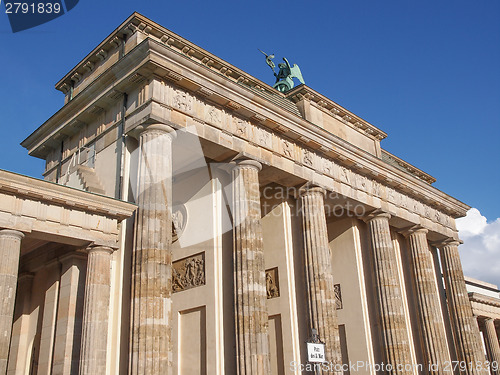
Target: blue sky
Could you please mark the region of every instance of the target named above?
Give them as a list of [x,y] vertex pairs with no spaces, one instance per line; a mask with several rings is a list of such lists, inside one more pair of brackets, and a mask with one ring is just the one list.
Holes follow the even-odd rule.
[[307,85],[340,104],[390,134],[381,144],[384,148],[437,178],[436,187],[476,208],[491,222],[500,217],[500,201],[498,192],[500,184],[500,2],[496,0],[460,1],[367,1],[219,1],[106,1],[80,0],[79,4],[67,14],[39,27],[12,34],[2,3],[0,18],[1,61],[0,101],[2,136],[0,140],[0,168],[41,178],[43,161],[29,157],[19,143],[63,105],[63,94],[54,89],[54,84],[135,10],[141,13],[265,82],[274,83],[274,77],[257,48],[276,55],[276,63],[284,57],[300,66]]

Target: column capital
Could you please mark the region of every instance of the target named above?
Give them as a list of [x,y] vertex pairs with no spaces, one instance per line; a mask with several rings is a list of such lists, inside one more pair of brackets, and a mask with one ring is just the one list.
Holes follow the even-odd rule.
[[139,125],[130,132],[130,135],[135,138],[139,140],[140,136],[146,133],[161,133],[170,135],[173,140],[176,136],[176,129],[166,124],[160,123],[153,123],[149,124],[143,124]]
[[0,232],[0,238],[3,238],[8,237],[17,239],[22,240],[25,236],[26,235],[22,232],[16,230],[6,229],[1,229]]
[[319,186],[315,185],[305,185],[300,188],[298,193],[300,197],[307,195],[315,194],[319,194],[323,196],[324,197],[326,197],[326,193],[327,193],[325,189]]
[[460,244],[464,244],[462,240],[449,237],[449,238],[442,240],[433,242],[432,245],[440,249],[442,249],[447,246],[457,246],[457,248]]
[[18,283],[26,281],[30,281],[34,279],[34,273],[30,272],[23,272],[18,275]]
[[64,265],[65,264],[70,261],[74,259],[78,259],[85,260],[87,259],[88,248],[82,250],[78,250],[66,253],[58,257],[59,262]]
[[391,214],[381,209],[374,209],[376,210],[372,211],[366,215],[363,219],[367,223],[375,219],[384,218],[386,218],[388,221],[391,217]]
[[257,171],[261,171],[262,169],[262,164],[259,162],[253,159],[247,158],[236,158],[238,159],[233,159],[230,164],[232,165],[232,169],[243,168],[248,168],[257,169]]
[[88,246],[85,250],[88,254],[93,253],[103,253],[112,254],[115,250],[110,247],[104,246],[94,245],[90,245],[92,246]]
[[399,231],[403,236],[408,237],[414,234],[421,233],[426,234],[428,233],[428,229],[418,224],[403,229]]

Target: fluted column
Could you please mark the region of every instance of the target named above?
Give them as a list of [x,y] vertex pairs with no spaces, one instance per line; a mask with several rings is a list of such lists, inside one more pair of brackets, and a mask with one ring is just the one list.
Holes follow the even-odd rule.
[[462,374],[487,374],[488,372],[482,369],[480,364],[484,362],[484,357],[482,354],[482,347],[479,339],[480,335],[478,326],[474,319],[471,305],[469,300],[458,249],[459,241],[451,241],[443,244],[439,244],[440,250],[440,256],[445,284],[448,307],[458,360],[467,365]]
[[[308,315],[308,323],[309,333],[313,329],[317,330],[321,341],[325,342],[325,356],[327,361],[336,364],[341,364],[341,355],[334,289],[331,260],[328,238],[324,202],[325,190],[317,186],[300,191],[300,197],[302,213],[305,267]],[[316,372],[320,375],[324,372]]]
[[485,329],[484,333],[488,354],[488,358],[490,362],[496,362],[496,366],[492,367],[498,370],[492,370],[492,375],[500,375],[500,349],[499,338],[497,335],[495,326],[494,319],[488,317],[485,321]]
[[5,375],[7,368],[7,364],[9,352],[16,292],[17,283],[21,241],[24,236],[22,232],[4,229],[0,231],[0,324],[0,375]]
[[60,283],[60,289],[58,302],[54,349],[51,375],[56,375],[77,374],[79,370],[81,344],[83,310],[85,291],[85,284],[87,257],[83,254],[78,252],[69,254],[59,259],[62,265]]
[[27,366],[27,362],[30,356],[28,354],[31,340],[30,329],[30,317],[31,309],[32,289],[34,274],[29,272],[24,272],[18,275],[18,281],[15,306],[14,315],[18,317],[13,325],[11,337],[7,374],[18,374],[23,373]]
[[446,338],[444,322],[441,311],[441,306],[435,279],[435,270],[432,257],[427,240],[427,229],[416,226],[403,233],[408,239],[412,269],[419,320],[418,325],[421,339],[422,351],[425,361],[424,366],[429,369],[429,374],[453,374],[453,371],[446,365],[450,363],[451,359]]
[[79,371],[80,375],[106,374],[106,363],[110,293],[111,271],[111,259],[113,250],[109,247],[95,246],[88,249],[88,256],[85,285],[84,306],[82,328],[82,337],[81,346],[80,367]]
[[131,322],[130,355],[130,375],[171,374],[173,357],[172,348],[171,276],[172,272],[172,220],[170,211],[172,188],[172,141],[175,136],[174,129],[161,123],[145,126],[140,133],[138,183],[136,202],[138,206],[136,217],[135,242],[132,259]]
[[261,169],[261,164],[251,160],[237,161],[232,171],[233,215],[233,231],[235,312],[237,375],[266,375],[270,373],[268,322],[267,304],[263,247],[260,198],[258,174]]
[[[397,260],[391,237],[389,223],[390,214],[377,210],[366,219],[369,229],[371,245],[373,253],[375,281],[380,321],[381,325],[382,347],[385,363],[390,364],[394,370],[386,372],[390,374],[414,374],[404,367],[410,367],[412,363],[410,351],[410,344],[407,329],[402,298],[402,292],[397,264]],[[395,371],[399,366],[403,366],[402,371]]]

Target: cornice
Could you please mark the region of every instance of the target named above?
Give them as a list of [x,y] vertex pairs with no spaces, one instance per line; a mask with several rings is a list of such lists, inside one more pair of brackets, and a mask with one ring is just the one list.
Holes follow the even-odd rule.
[[286,93],[286,97],[296,103],[302,100],[306,100],[314,103],[317,107],[331,116],[351,127],[371,137],[381,140],[387,137],[386,133],[346,109],[328,98],[307,86],[302,84],[294,88]]
[[493,306],[498,307],[500,307],[500,299],[488,296],[475,292],[470,292],[468,293],[469,299],[470,301]]
[[436,179],[432,176],[403,160],[385,150],[381,150],[382,155],[382,159],[397,168],[407,172],[417,177],[430,184],[436,182]]
[[10,194],[56,205],[84,211],[90,213],[101,215],[120,221],[131,216],[136,208],[135,204],[130,203],[76,189],[46,181],[45,181],[3,170],[0,170],[0,193]]
[[[122,96],[120,88],[120,84],[125,84],[124,79],[130,85],[138,85],[139,75],[130,72],[131,70],[135,71],[134,60],[146,58],[149,51],[148,44],[143,42],[130,51],[126,56],[100,74],[99,78],[90,83],[83,91],[72,100],[67,103],[41,125],[21,143],[22,147],[26,148],[31,156],[41,158],[45,158],[51,147],[55,147],[64,137],[74,135],[86,122],[82,120],[82,116],[97,116],[102,109],[101,100],[113,101]],[[112,88],[104,93],[102,91],[102,82],[108,82],[112,84]]]
[[125,36],[128,38],[135,33],[139,32],[143,34],[147,37],[151,37],[157,40],[169,48],[180,53],[190,59],[205,66],[211,70],[220,74],[235,82],[274,94],[285,96],[266,83],[254,77],[205,50],[184,38],[138,13],[135,12],[129,17],[107,37],[83,59],[55,85],[56,89],[66,93],[69,89],[73,81],[77,82],[79,77],[92,68],[96,60],[101,60],[107,58],[107,51],[116,48],[119,39]]

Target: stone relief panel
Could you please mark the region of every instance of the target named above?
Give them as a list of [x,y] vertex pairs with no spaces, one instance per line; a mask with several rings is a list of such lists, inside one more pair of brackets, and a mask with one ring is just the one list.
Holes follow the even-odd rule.
[[408,209],[408,199],[409,199],[406,195],[402,194],[400,194],[400,203],[401,207],[406,208],[404,209]]
[[333,162],[326,158],[319,156],[318,155],[319,163],[320,165],[323,173],[330,176],[333,176]]
[[196,255],[175,261],[172,265],[172,289],[174,293],[200,286],[205,285],[205,261],[204,252]]
[[306,149],[305,149],[303,153],[303,164],[307,166],[311,167],[313,166],[314,154],[310,151]]
[[271,132],[261,128],[256,128],[256,143],[263,147],[267,148],[268,149],[272,149],[272,137]]
[[180,110],[184,112],[191,113],[193,109],[193,97],[187,93],[181,90],[177,89],[173,89],[174,93],[172,97],[173,102],[172,103],[172,107]]
[[172,241],[175,242],[182,234],[186,226],[187,222],[187,212],[186,208],[184,204],[174,204],[172,208]]
[[380,182],[376,181],[372,181],[372,195],[379,197],[381,197],[381,186]]
[[223,120],[223,118],[222,111],[216,107],[208,106],[206,108],[206,121],[218,127],[221,127]]
[[265,271],[266,277],[266,287],[267,299],[276,298],[280,296],[279,286],[278,269],[277,267]]
[[288,158],[294,158],[293,145],[291,142],[285,139],[282,139],[281,145],[281,149],[284,156]]
[[386,187],[387,197],[387,199],[389,202],[396,203],[395,200],[395,191],[394,189],[390,187]]
[[235,119],[235,132],[238,137],[241,137],[246,138],[248,135],[248,125],[249,125],[245,120],[239,119]]
[[349,184],[351,183],[351,172],[348,168],[341,166],[340,167],[340,178],[341,182],[343,182]]
[[428,219],[430,219],[432,214],[431,212],[431,208],[429,206],[425,205],[424,206],[424,216]]
[[342,296],[341,289],[341,285],[339,284],[335,284],[334,287],[334,294],[335,298],[336,308],[338,310],[343,308]]
[[368,186],[368,179],[364,176],[357,174],[355,174],[356,179],[355,180],[356,188],[359,190],[365,191],[365,192],[369,191]]

